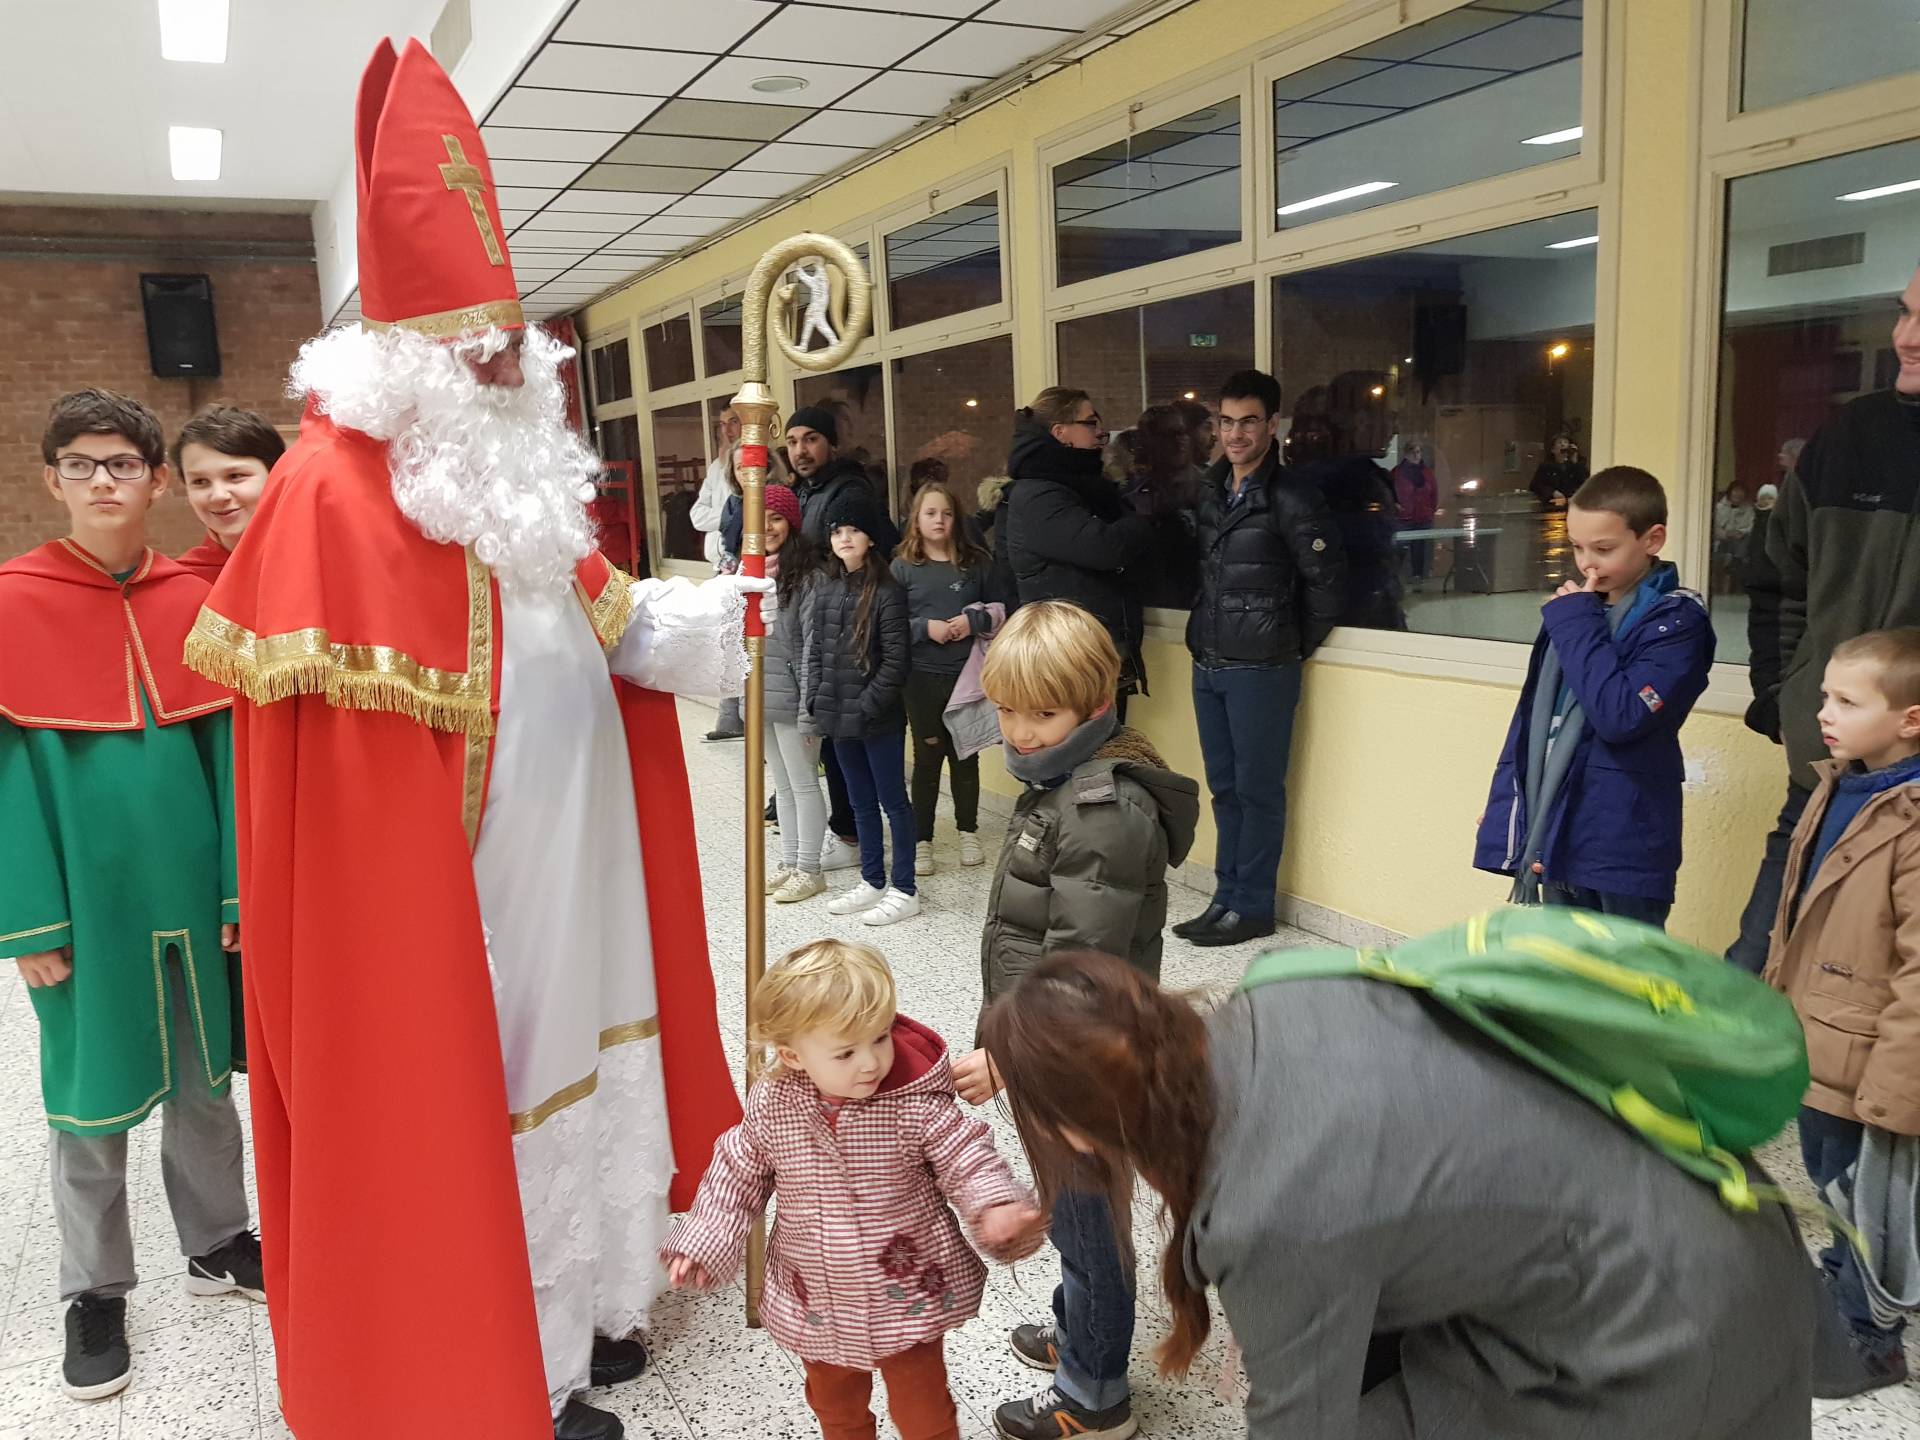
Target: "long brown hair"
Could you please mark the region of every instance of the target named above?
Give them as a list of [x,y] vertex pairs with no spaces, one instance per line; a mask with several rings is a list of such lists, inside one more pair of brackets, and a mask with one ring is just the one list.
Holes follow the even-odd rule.
[[953,524],[948,543],[952,564],[963,573],[985,565],[990,557],[988,552],[974,540],[967,524],[967,513],[962,507],[954,487],[943,478],[924,482],[915,492],[908,508],[905,531],[895,555],[915,566],[926,564],[929,558],[919,529],[918,518],[922,503],[930,495],[938,495],[946,499],[953,516]]
[[[1007,1102],[1032,1166],[1043,1211],[1049,1211],[1066,1175],[1092,1160],[1106,1182],[1116,1217],[1127,1214],[1127,1175],[1132,1167],[1162,1196],[1171,1227],[1160,1276],[1174,1324],[1157,1357],[1163,1375],[1184,1375],[1210,1333],[1211,1317],[1205,1290],[1192,1284],[1185,1269],[1185,1251],[1215,1119],[1205,1022],[1190,1002],[1165,992],[1126,963],[1104,954],[1061,953],[1043,960],[983,1016],[980,1041],[1005,1082]],[[1083,1158],[1065,1138],[1068,1131],[1094,1145],[1097,1155]]]
[[889,565],[879,548],[872,544],[870,535],[870,547],[859,572],[851,572],[836,553],[831,557],[845,583],[859,589],[855,621],[850,643],[860,672],[864,675],[872,670],[873,614],[879,592],[884,586],[894,584]]

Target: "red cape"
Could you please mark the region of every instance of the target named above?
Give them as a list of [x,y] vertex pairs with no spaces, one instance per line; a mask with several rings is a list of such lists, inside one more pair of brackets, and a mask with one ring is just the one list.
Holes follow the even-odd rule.
[[231,554],[219,541],[210,534],[200,544],[175,558],[175,563],[203,580],[210,586],[217,582]]
[[[300,1440],[363,1440],[368,1435],[433,1434],[545,1440],[551,1425],[510,1133],[507,1095],[470,855],[484,800],[498,692],[498,600],[488,573],[458,547],[428,542],[392,504],[385,446],[310,411],[189,640],[189,662],[237,689],[236,740],[249,1057],[263,1244],[284,1414]],[[643,847],[675,1174],[674,1208],[689,1204],[720,1136],[741,1117],[718,1032],[690,798],[673,699],[613,680],[625,723]],[[626,579],[596,556],[581,565],[577,589],[604,644],[614,643],[629,617]],[[456,1318],[459,1384],[429,1384],[419,1306]],[[367,1265],[406,1281],[367,1289]]]
[[205,583],[149,548],[124,586],[77,542],[58,539],[0,566],[0,715],[22,727],[93,731],[139,730],[144,723],[136,687],[143,689],[157,724],[173,724],[228,708],[231,695],[181,664],[183,646],[209,590]]

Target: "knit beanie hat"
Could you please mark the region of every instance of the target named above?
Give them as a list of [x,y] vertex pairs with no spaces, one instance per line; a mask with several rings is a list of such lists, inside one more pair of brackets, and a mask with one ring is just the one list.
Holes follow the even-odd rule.
[[797,428],[806,428],[816,431],[837,447],[839,443],[835,418],[831,411],[821,406],[806,406],[798,410],[787,420],[788,433]]
[[802,529],[802,512],[800,503],[794,491],[784,484],[770,483],[765,486],[765,508],[768,516],[779,515],[786,519],[791,531],[798,532]]
[[884,511],[863,486],[849,485],[833,498],[827,507],[823,519],[823,533],[830,540],[835,530],[848,525],[866,533],[876,546],[886,547],[895,532]]

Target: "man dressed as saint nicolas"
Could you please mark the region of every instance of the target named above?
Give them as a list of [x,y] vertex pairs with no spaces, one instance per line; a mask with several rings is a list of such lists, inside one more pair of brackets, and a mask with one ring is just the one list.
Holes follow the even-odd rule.
[[299,441],[274,469],[264,501],[193,630],[188,663],[234,689],[251,1088],[266,1275],[284,1414],[298,1440],[408,1436],[607,1440],[622,1426],[579,1392],[639,1374],[647,1356],[636,1338],[661,1281],[656,1256],[670,1205],[690,1202],[718,1137],[741,1115],[718,1037],[687,777],[671,693],[738,694],[744,594],[764,581],[631,581],[594,552],[585,506],[599,464],[569,427],[558,368],[570,352],[523,320],[485,152],[463,101],[425,48],[382,44],[360,84],[356,129],[362,326],[332,329],[303,348],[292,382],[308,398]]

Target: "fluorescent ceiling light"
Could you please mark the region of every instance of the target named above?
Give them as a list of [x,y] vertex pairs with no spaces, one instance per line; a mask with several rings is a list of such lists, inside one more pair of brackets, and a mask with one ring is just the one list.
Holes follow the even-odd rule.
[[1528,145],[1543,146],[1573,142],[1583,138],[1584,131],[1582,125],[1551,132],[1524,139],[1521,143]]
[[1852,192],[1838,196],[1838,200],[1852,202],[1869,200],[1886,196],[1920,190],[1920,179],[1916,179]]
[[1278,207],[1276,214],[1288,215],[1313,209],[1396,187],[1398,182],[1370,181]]
[[213,181],[219,178],[221,169],[222,131],[218,129],[172,126],[168,133],[172,175],[176,181]]
[[1557,250],[1567,250],[1581,248],[1598,244],[1600,238],[1597,234],[1549,244],[1546,248]]
[[162,56],[171,61],[223,64],[228,56],[229,0],[158,0]]

